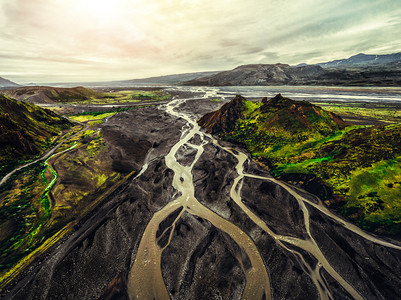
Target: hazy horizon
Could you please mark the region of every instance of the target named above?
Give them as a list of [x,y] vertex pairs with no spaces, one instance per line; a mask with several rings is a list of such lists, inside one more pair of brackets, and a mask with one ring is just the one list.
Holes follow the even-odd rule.
[[120,80],[182,73],[231,69],[239,65],[255,63],[284,63],[289,64],[316,63],[349,57],[358,53],[377,54],[401,52],[401,8],[399,1],[383,0],[368,1],[356,0],[325,1],[321,0],[251,0],[247,1],[231,0],[97,0],[0,0],[0,76],[19,83],[79,82]]

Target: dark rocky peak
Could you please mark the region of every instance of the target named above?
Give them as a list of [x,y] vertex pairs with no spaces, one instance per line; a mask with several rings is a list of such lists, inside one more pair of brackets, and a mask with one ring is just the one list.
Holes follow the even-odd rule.
[[230,131],[233,127],[237,119],[242,118],[243,116],[244,104],[245,98],[237,94],[230,102],[225,104],[218,110],[207,114],[198,120],[198,124],[206,129],[208,133],[216,134],[217,133],[226,133]]
[[298,101],[283,97],[280,93],[274,97],[269,100],[268,101],[266,97],[261,101],[265,104],[261,107],[261,111],[263,111],[267,109],[275,108],[279,109],[286,108],[300,107],[299,106],[311,107],[312,105],[311,103],[304,101]]

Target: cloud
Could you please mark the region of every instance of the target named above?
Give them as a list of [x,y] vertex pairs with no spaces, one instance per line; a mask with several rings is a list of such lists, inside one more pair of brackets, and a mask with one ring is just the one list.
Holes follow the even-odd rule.
[[362,52],[381,54],[401,51],[401,8],[398,0],[254,0],[59,0],[0,0],[0,74],[11,74],[9,78],[27,82],[34,81],[38,82],[71,80],[75,76],[76,80],[103,80],[126,79],[182,72],[231,69],[241,64],[256,63],[281,63],[297,64],[302,62],[313,63],[346,57]]

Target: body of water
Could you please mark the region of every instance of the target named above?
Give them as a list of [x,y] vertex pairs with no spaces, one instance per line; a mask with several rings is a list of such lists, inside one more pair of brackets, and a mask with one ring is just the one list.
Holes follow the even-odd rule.
[[225,87],[172,87],[168,90],[176,90],[196,92],[206,94],[210,97],[222,98],[227,100],[238,94],[250,99],[267,97],[271,98],[280,93],[285,97],[295,100],[303,100],[313,102],[372,102],[401,104],[401,88],[395,87],[335,87],[313,86],[229,86]]

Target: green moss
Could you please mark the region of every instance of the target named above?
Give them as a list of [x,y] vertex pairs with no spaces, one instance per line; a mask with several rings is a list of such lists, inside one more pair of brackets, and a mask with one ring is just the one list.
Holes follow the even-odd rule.
[[319,107],[292,101],[286,98],[280,98],[267,105],[248,101],[244,101],[243,117],[237,120],[232,131],[223,135],[224,139],[241,144],[247,148],[253,156],[262,159],[271,168],[270,172],[275,176],[280,176],[286,173],[292,173],[311,174],[323,180],[333,191],[335,195],[339,195],[345,199],[345,205],[338,209],[345,216],[353,219],[359,226],[371,230],[381,230],[389,234],[401,234],[401,156],[401,124],[393,124],[385,126],[345,126],[337,121],[336,117]]
[[346,105],[342,104],[334,103],[319,103],[319,105],[323,105],[324,109],[342,115],[345,119],[358,117],[365,118],[370,118],[378,120],[385,122],[401,122],[401,111],[397,105],[385,105],[378,103],[377,104],[373,103],[365,104],[367,103],[347,103]]
[[118,112],[105,112],[107,113],[93,112],[95,113],[88,114],[84,114],[72,116],[69,117],[74,120],[79,122],[83,122],[95,120],[99,120],[112,116]]
[[57,115],[49,110],[44,109],[32,104],[19,101],[0,95],[0,126],[2,129],[2,133],[0,136],[0,158],[1,172],[0,176],[4,175],[10,170],[24,161],[31,160],[40,155],[48,148],[52,146],[56,136],[60,135],[63,130],[72,127],[72,123],[62,117]]

